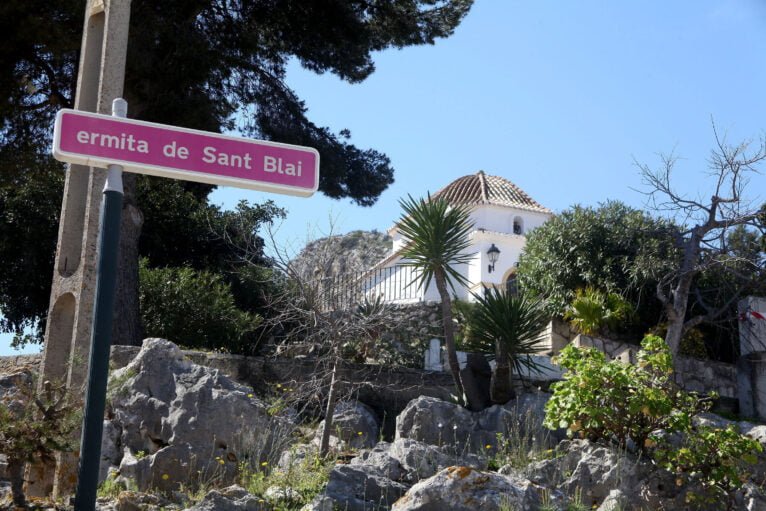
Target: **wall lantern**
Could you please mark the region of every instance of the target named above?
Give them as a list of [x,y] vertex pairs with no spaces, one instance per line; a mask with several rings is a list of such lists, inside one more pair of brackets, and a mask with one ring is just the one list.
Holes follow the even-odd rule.
[[500,251],[493,242],[487,252],[488,259],[490,263],[488,266],[488,272],[491,273],[495,270],[495,264],[499,257]]

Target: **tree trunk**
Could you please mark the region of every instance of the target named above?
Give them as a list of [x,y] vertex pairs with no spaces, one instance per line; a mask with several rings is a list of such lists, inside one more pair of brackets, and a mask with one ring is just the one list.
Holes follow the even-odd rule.
[[679,315],[675,312],[675,319],[668,319],[668,325],[665,340],[669,347],[672,355],[674,358],[676,356],[680,348],[681,340],[684,333],[684,314]]
[[114,319],[112,330],[112,345],[140,345],[144,335],[140,317],[138,290],[138,277],[138,244],[143,222],[143,216],[136,203],[136,174],[124,173],[123,178],[124,194],[120,238],[118,269],[115,300]]
[[320,456],[323,457],[328,456],[330,435],[333,425],[333,417],[337,398],[338,382],[336,377],[338,360],[336,356],[333,366],[331,381],[328,396],[328,400],[325,413],[324,424],[320,444]]
[[26,508],[26,501],[23,489],[24,483],[24,479],[23,477],[25,464],[23,461],[13,458],[8,458],[8,462],[6,471],[11,484],[11,489],[13,502],[16,507]]
[[495,357],[496,367],[492,374],[490,389],[490,397],[493,403],[498,404],[504,404],[511,400],[514,396],[511,377],[512,371],[507,351],[503,345],[496,341],[495,351],[496,351]]
[[451,300],[447,289],[445,277],[443,271],[438,269],[434,273],[434,278],[441,300],[443,326],[449,366],[455,383],[458,399],[462,405],[467,405],[462,382],[454,337],[454,327],[451,308]]

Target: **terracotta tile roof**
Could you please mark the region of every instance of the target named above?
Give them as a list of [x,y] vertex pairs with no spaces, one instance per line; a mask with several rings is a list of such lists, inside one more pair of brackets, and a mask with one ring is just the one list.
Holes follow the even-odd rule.
[[486,175],[482,170],[475,174],[467,175],[457,179],[434,194],[431,198],[442,198],[451,203],[469,205],[487,204],[517,208],[546,213],[552,212],[534,200],[518,187],[506,179],[498,176]]

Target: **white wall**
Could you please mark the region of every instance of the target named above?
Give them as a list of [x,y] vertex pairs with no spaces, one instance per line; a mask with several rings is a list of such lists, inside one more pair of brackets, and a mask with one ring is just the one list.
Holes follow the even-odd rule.
[[[470,214],[475,229],[470,234],[471,246],[464,252],[472,256],[468,264],[458,265],[457,269],[472,285],[468,288],[456,286],[456,297],[465,300],[471,300],[471,291],[478,294],[484,286],[489,287],[493,285],[503,286],[507,275],[516,266],[526,241],[526,233],[540,226],[552,216],[551,214],[536,212],[513,208],[489,205],[474,207]],[[417,293],[417,301],[436,301],[440,299],[435,285],[433,282],[426,291]],[[501,251],[493,272],[489,272],[489,263],[487,252],[493,243]],[[404,246],[404,240],[395,228],[388,231],[393,239],[393,250],[397,251]],[[513,234],[513,225],[516,218],[520,219],[523,227],[523,235]],[[391,263],[393,265],[401,262],[398,260]]]

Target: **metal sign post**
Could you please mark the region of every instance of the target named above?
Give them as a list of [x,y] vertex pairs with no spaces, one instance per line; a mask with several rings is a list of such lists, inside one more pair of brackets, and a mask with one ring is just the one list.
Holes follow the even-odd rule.
[[[107,385],[117,270],[121,214],[123,197],[122,174],[122,165],[109,165],[103,196],[100,223],[94,321],[89,360],[86,399],[83,421],[75,505],[76,510],[88,511],[95,509],[101,450],[101,444]],[[127,102],[119,97],[113,101],[112,114],[116,117],[125,117],[127,113]]]
[[307,197],[317,190],[319,182],[319,153],[312,148],[235,137],[127,119],[127,103],[122,99],[114,99],[111,116],[68,110],[58,112],[54,129],[53,155],[58,160],[101,168],[108,167],[108,174],[104,188],[100,222],[94,317],[90,349],[85,413],[83,423],[75,505],[77,511],[94,509],[97,490],[104,408],[106,395],[118,258],[120,222],[123,195],[122,171],[239,187]]

